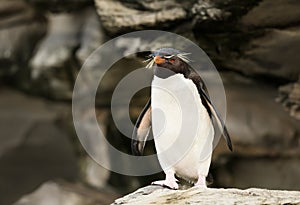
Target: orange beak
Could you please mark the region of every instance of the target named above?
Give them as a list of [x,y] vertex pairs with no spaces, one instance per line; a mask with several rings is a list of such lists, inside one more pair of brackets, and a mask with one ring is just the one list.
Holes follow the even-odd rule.
[[154,58],[154,62],[158,65],[164,63],[166,60],[163,58],[159,56],[155,56]]

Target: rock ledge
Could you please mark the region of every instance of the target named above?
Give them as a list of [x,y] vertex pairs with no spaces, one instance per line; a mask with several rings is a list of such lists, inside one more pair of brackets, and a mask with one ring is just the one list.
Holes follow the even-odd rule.
[[263,205],[270,204],[274,205],[277,204],[300,204],[300,191],[290,191],[268,190],[264,189],[252,188],[244,190],[236,189],[222,189],[210,188],[206,189],[206,190],[194,187],[186,190],[171,190],[164,188],[156,186],[146,186],[148,187],[141,188],[134,192],[130,194],[118,199],[113,203],[114,205],[125,204],[201,204],[227,204],[225,205],[232,204],[265,204]]

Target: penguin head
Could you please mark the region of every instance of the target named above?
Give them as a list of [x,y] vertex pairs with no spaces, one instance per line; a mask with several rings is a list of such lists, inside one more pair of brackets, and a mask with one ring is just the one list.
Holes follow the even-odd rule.
[[150,68],[154,65],[156,65],[163,68],[168,69],[174,72],[175,73],[185,73],[189,71],[189,67],[188,62],[190,61],[187,56],[190,53],[183,53],[175,49],[171,48],[162,48],[153,52],[150,56],[150,61],[146,67]]

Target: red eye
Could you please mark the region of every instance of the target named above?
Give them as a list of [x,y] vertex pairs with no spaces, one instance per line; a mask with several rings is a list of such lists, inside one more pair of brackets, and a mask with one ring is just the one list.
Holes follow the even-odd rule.
[[169,62],[174,63],[176,61],[174,59],[170,59]]

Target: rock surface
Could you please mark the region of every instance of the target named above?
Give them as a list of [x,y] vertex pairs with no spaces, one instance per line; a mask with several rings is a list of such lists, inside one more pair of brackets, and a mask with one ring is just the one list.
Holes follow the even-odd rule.
[[92,5],[93,1],[94,0],[59,0],[61,1],[53,0],[28,0],[28,2],[29,2],[35,6],[43,10],[45,10],[53,12],[67,12],[77,10],[81,10],[81,9],[86,7]]
[[107,190],[96,190],[85,186],[81,184],[62,182],[64,181],[55,182],[57,181],[48,181],[41,185],[37,190],[30,194],[24,196],[18,201],[13,205],[65,205],[69,204],[76,205],[106,205],[110,203],[120,195],[115,193],[111,190],[105,189]]
[[88,7],[79,11],[73,11],[68,13],[48,14],[49,26],[47,34],[36,49],[35,53],[30,60],[29,64],[30,68],[30,75],[29,90],[32,92],[49,97],[53,99],[66,100],[70,100],[72,97],[72,93],[73,87],[77,74],[84,62],[92,52],[100,46],[104,42],[105,36],[102,31],[102,28],[98,17],[94,8]]
[[249,187],[266,188],[278,189],[295,190],[300,190],[299,184],[300,184],[299,172],[300,166],[300,162],[299,158],[295,153],[295,156],[281,157],[268,157],[265,155],[260,155],[255,157],[250,155],[258,154],[253,147],[254,151],[246,153],[242,157],[238,154],[234,157],[227,159],[223,158],[223,160],[228,162],[226,163],[219,162],[213,162],[214,169],[214,184],[217,184],[218,187],[238,187],[242,189],[245,189]]
[[[249,76],[290,81],[296,80],[299,72],[299,62],[294,56],[295,53],[299,53],[299,40],[300,36],[298,18],[300,5],[298,0],[286,1],[282,0],[244,1],[229,0],[227,1],[211,0],[205,1],[201,0],[182,3],[172,0],[156,1],[158,0],[142,1],[95,0],[98,12],[104,27],[111,35],[132,31],[144,29],[160,29],[164,28],[191,37],[185,29],[192,30],[199,45],[213,58],[214,62],[219,64],[221,69],[235,70]],[[167,23],[168,27],[164,27]]]
[[212,163],[212,169],[215,185],[223,187],[233,186],[241,188],[254,187],[277,189],[300,189],[299,184],[300,174],[297,170],[299,169],[300,143],[300,130],[299,121],[290,117],[288,112],[283,109],[281,104],[276,102],[277,92],[276,88],[265,83],[256,81],[233,73],[222,72],[221,75],[223,80],[226,93],[227,103],[227,113],[226,124],[232,138],[235,152],[229,153],[227,148],[223,143],[219,144],[214,152],[214,159]]
[[[131,191],[154,180],[158,176],[136,177],[125,177],[105,170],[89,158],[76,140],[70,113],[72,90],[78,71],[91,52],[107,40],[125,32],[146,29],[168,30],[184,36],[197,43],[211,58],[218,69],[226,72],[221,73],[224,81],[227,97],[228,111],[227,124],[233,139],[235,151],[231,154],[222,143],[215,152],[212,168],[216,186],[226,187],[231,186],[242,188],[255,187],[282,189],[300,189],[299,184],[300,129],[299,122],[299,83],[300,65],[296,55],[300,52],[299,0],[253,0],[249,1],[229,0],[193,0],[187,1],[167,0],[1,0],[0,11],[0,71],[1,85],[10,85],[33,94],[54,100],[46,101],[4,88],[0,90],[0,168],[0,204],[8,204],[22,195],[30,192],[43,182],[56,177],[81,180],[95,187],[106,187],[107,181],[123,191]],[[118,61],[106,76],[96,97],[97,117],[106,119],[104,127],[108,134],[110,143],[123,152],[130,153],[130,140],[122,135],[114,126],[113,120],[108,116],[112,92],[119,81],[130,72],[143,65],[140,58],[132,57]],[[147,47],[140,47],[140,38],[130,39],[120,39],[116,45],[125,54],[132,50],[138,52],[151,48],[173,45],[162,35],[156,42],[148,42]],[[139,93],[137,99],[132,102],[131,119],[136,118],[147,98],[147,93]],[[97,151],[97,155],[105,159],[108,163],[112,160],[105,147],[94,143],[92,148]],[[96,76],[100,65],[97,57],[90,65],[92,68],[87,77]],[[84,176],[77,176],[78,162]],[[130,167],[129,163],[120,160],[119,164]],[[279,90],[279,100],[283,105],[274,101]],[[154,150],[147,149],[147,154]],[[125,113],[119,112],[121,118]]]
[[39,40],[42,38],[46,31],[46,19],[41,15],[35,11],[33,7],[21,0],[14,0],[10,1],[1,1],[0,10],[1,15],[0,20],[0,39],[1,43],[0,50],[0,78],[8,77],[10,78],[20,76],[19,84],[26,79],[26,75],[23,74],[29,71],[27,69],[27,64],[32,55],[34,49]]
[[296,80],[299,73],[299,62],[294,58],[294,54],[300,52],[300,31],[300,27],[293,27],[282,30],[280,29],[264,29],[264,36],[255,37],[248,43],[245,46],[241,55],[233,58],[227,63],[226,63],[224,58],[224,65],[233,68],[238,71],[240,71],[248,75],[261,76],[269,76],[275,78],[287,80]]
[[185,190],[171,190],[155,186],[149,186],[136,190],[135,192],[117,200],[112,204],[116,205],[127,204],[131,205],[138,204],[172,204],[176,205],[183,204],[215,204],[219,205],[224,204],[228,205],[241,204],[249,205],[260,204],[271,205],[292,204],[296,204],[295,205],[300,203],[300,192],[296,191],[283,191],[273,190],[259,189],[253,188],[244,190],[236,189],[215,189],[209,188],[205,190],[195,187]]
[[288,84],[280,87],[279,90],[279,96],[277,99],[277,101],[282,103],[285,108],[289,111],[290,115],[299,120],[300,120],[300,76],[299,79],[297,82]]
[[31,73],[31,83],[34,88],[35,93],[48,93],[49,97],[57,99],[70,99],[72,94],[72,83],[75,76],[74,69],[74,61],[73,54],[75,50],[79,45],[79,35],[83,20],[79,13],[73,13],[53,14],[49,16],[49,29],[46,37],[42,41],[36,50],[35,54],[30,61]]
[[[213,58],[214,62],[219,64],[223,68],[237,71],[249,76],[256,77],[263,77],[271,79],[292,80],[296,80],[299,72],[299,62],[294,58],[294,54],[299,52],[300,47],[299,41],[300,37],[298,17],[300,5],[298,0],[288,1],[277,0],[275,1],[268,0],[258,1],[224,1],[212,0],[206,1],[200,0],[194,6],[192,10],[195,16],[194,32],[200,46]],[[290,11],[282,16],[280,11],[288,10]]]
[[57,178],[61,178],[69,180],[73,180],[78,177],[78,168],[75,154],[70,136],[63,128],[63,124],[66,123],[64,118],[69,115],[65,104],[53,104],[48,101],[37,98],[29,97],[17,91],[1,88],[0,91],[0,131],[0,182],[0,204],[10,204],[23,195],[30,192],[46,180]]
[[[295,0],[286,1],[284,0],[263,0],[258,3],[254,8],[242,17],[241,21],[244,26],[255,27],[279,27],[277,28],[284,27],[287,25],[294,25],[299,23],[300,14],[298,9],[300,5],[299,1]],[[289,11],[286,13],[284,12]]]
[[167,0],[159,1],[155,0],[147,1],[124,1],[128,3],[125,5],[123,1],[113,0],[96,0],[95,2],[98,9],[98,14],[99,14],[104,27],[108,32],[112,34],[116,34],[128,31],[154,27],[160,25],[161,28],[165,26],[166,27],[173,23],[187,18],[187,13],[184,9],[180,4],[173,0]]
[[[288,156],[293,153],[296,156],[300,156],[300,139],[300,131],[299,122],[288,115],[288,113],[283,110],[281,105],[275,101],[277,94],[277,89],[265,83],[256,82],[253,80],[234,74],[222,73],[223,82],[226,91],[227,105],[227,125],[233,139],[235,146],[235,154],[241,155],[245,154],[255,156]],[[276,112],[276,118],[274,115]]]

